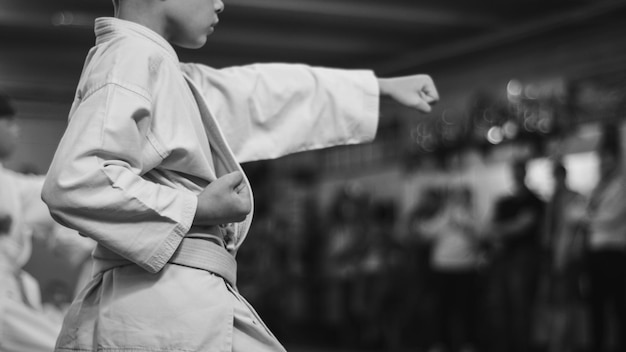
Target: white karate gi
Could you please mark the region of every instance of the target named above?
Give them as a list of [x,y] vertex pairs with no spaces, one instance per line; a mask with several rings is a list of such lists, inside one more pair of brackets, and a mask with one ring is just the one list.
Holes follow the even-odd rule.
[[[255,65],[218,70],[198,64],[181,64],[174,49],[158,34],[138,24],[113,18],[96,19],[96,46],[89,52],[77,90],[67,129],[51,165],[43,195],[56,219],[99,242],[94,254],[96,277],[79,296],[70,309],[57,345],[57,351],[282,351],[282,347],[235,289],[220,278],[205,271],[166,264],[186,234],[203,230],[191,226],[197,203],[196,195],[219,176],[240,169],[239,162],[273,158],[303,150],[368,141],[374,137],[378,123],[379,95],[376,77],[369,71],[349,71],[280,64]],[[230,225],[226,248],[234,255],[246,236],[252,217],[251,213],[244,222]]]

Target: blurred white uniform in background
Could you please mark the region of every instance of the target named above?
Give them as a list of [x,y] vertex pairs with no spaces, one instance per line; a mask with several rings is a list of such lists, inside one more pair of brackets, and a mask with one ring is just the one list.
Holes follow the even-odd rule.
[[[44,246],[76,265],[83,265],[95,243],[90,239],[79,236],[76,232],[60,226],[54,222],[40,196],[44,178],[40,176],[27,175],[8,170],[0,162],[0,352],[28,352],[53,351],[55,342],[61,326],[59,322],[48,318],[43,310],[39,284],[35,278],[23,270],[24,265],[28,262],[31,256],[33,240],[44,240]],[[12,109],[8,115],[4,109],[0,114],[0,160],[7,158],[14,151],[19,135],[19,130],[13,118]],[[0,105],[8,103],[0,95]]]
[[22,269],[31,257],[33,239],[45,241],[47,247],[61,255],[75,265],[81,265],[89,255],[94,243],[92,240],[80,236],[75,232],[57,225],[51,218],[47,208],[40,198],[43,177],[20,174],[4,168],[0,165],[0,217],[3,223],[0,230],[0,352],[18,351],[23,352],[52,351],[60,328],[60,322],[48,319],[42,308],[41,293],[38,281]]

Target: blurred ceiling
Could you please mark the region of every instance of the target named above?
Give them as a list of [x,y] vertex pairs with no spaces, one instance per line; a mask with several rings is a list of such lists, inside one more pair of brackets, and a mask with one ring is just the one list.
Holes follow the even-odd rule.
[[[256,62],[280,61],[351,68],[371,68],[381,75],[412,71],[422,65],[443,59],[449,59],[543,32],[562,25],[583,21],[624,9],[626,1],[616,0],[447,0],[432,1],[413,0],[225,0],[226,9],[220,17],[220,24],[205,47],[196,51],[179,50],[181,60],[201,62],[218,67]],[[38,112],[65,117],[86,53],[93,44],[93,18],[112,15],[111,0],[0,0],[0,88],[23,103],[31,106],[42,105]]]

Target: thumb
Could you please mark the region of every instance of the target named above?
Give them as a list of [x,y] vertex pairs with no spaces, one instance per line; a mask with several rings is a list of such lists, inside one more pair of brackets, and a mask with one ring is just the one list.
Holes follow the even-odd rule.
[[232,181],[231,185],[235,192],[239,194],[246,188],[246,184],[243,173],[237,171],[230,174],[228,175],[232,175]]
[[427,113],[431,112],[431,107],[429,103],[423,99],[418,99],[417,103],[414,106],[417,110],[422,112]]
[[221,178],[232,188],[234,189],[239,187],[242,183],[243,179],[243,174],[239,171],[235,171],[230,173],[229,173],[220,177]]

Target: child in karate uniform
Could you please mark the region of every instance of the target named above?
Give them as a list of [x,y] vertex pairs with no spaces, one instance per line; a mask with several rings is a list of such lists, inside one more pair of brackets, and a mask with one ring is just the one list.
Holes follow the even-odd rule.
[[95,20],[96,44],[87,56],[65,132],[57,150],[44,187],[43,198],[56,220],[99,242],[94,252],[94,278],[71,305],[55,350],[60,351],[279,351],[285,350],[236,289],[236,253],[248,231],[252,217],[252,191],[239,163],[278,157],[303,150],[370,141],[376,134],[380,94],[423,112],[430,112],[430,105],[439,98],[430,76],[420,75],[383,79],[366,70],[353,71],[284,64],[252,65],[218,70],[201,64],[181,63],[172,45],[199,49],[214,30],[224,6],[221,0],[114,0],[115,17]]

